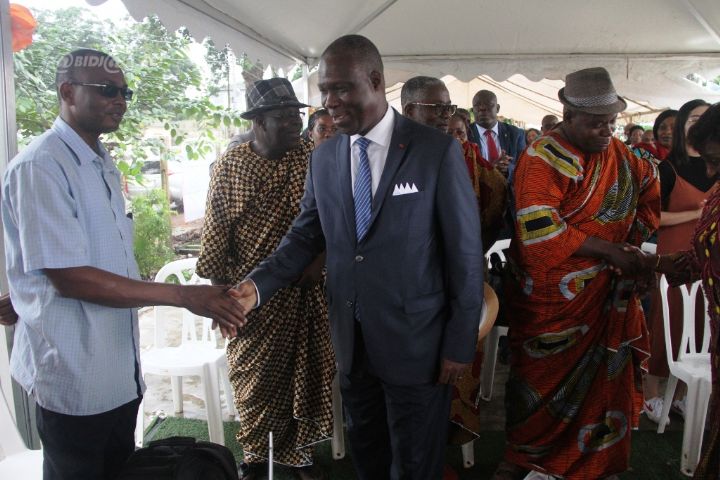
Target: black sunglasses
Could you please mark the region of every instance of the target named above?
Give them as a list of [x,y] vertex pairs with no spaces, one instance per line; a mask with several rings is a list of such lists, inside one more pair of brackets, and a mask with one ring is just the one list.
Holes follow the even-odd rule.
[[126,87],[120,87],[113,85],[78,82],[68,82],[74,85],[78,85],[97,88],[99,92],[103,97],[110,98],[115,98],[119,92],[126,101],[130,101],[133,96],[134,91]]

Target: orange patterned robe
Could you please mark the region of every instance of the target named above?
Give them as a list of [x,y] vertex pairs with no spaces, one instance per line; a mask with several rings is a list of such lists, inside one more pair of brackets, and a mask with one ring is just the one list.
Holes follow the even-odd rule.
[[637,157],[620,141],[614,138],[606,152],[585,155],[553,131],[529,147],[521,157],[515,174],[516,232],[511,247],[510,263],[515,279],[506,289],[510,324],[511,370],[506,393],[507,425],[506,460],[529,469],[569,479],[601,478],[627,470],[630,456],[630,431],[637,426],[642,402],[640,366],[649,351],[645,322],[633,280],[615,277],[602,260],[572,255],[590,236],[638,246],[658,227],[660,208],[659,181],[655,165]]

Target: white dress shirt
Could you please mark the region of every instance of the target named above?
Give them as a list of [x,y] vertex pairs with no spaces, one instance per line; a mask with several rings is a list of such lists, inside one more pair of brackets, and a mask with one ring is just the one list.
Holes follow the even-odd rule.
[[[379,183],[386,161],[394,126],[394,110],[389,105],[384,116],[364,137],[370,140],[367,150],[372,179],[372,194],[374,195],[378,187]],[[354,143],[361,135],[350,135],[351,149],[351,185],[354,193],[354,185],[359,166],[359,155],[360,147]],[[255,289],[257,300],[255,308],[260,305],[261,301],[257,285],[251,280]]]
[[[394,109],[388,105],[386,113],[383,117],[364,137],[370,140],[367,150],[372,180],[372,190],[373,198],[378,187],[383,170],[384,170],[394,127]],[[355,181],[359,167],[359,157],[360,147],[355,141],[362,136],[357,134],[350,136],[351,148],[351,184],[354,192]]]

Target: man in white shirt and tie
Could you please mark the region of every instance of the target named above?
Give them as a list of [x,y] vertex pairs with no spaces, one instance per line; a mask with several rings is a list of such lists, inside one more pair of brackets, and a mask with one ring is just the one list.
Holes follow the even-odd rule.
[[525,148],[525,137],[522,129],[503,122],[498,122],[498,114],[500,110],[496,95],[492,92],[487,90],[479,90],[473,98],[473,110],[475,120],[468,135],[469,140],[479,144],[483,157],[496,167],[507,177],[511,179],[515,164],[520,155]]
[[321,56],[318,79],[322,100],[341,134],[320,145],[312,155],[300,214],[274,254],[265,260],[238,287],[248,306],[261,305],[276,290],[292,282],[323,248],[327,251],[327,291],[332,338],[337,360],[351,452],[359,479],[376,480],[398,479],[439,480],[442,476],[452,383],[463,373],[474,356],[482,297],[482,247],[477,204],[459,144],[449,135],[404,118],[387,105],[382,62],[376,47],[366,38],[350,34],[333,42]]

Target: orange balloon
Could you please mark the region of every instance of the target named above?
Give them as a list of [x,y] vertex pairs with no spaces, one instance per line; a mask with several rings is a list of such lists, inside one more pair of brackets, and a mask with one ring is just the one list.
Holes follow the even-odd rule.
[[29,9],[21,5],[15,4],[10,4],[10,11],[12,35],[12,44],[13,52],[19,51],[25,48],[31,44],[33,40],[32,36],[37,25],[36,21]]

